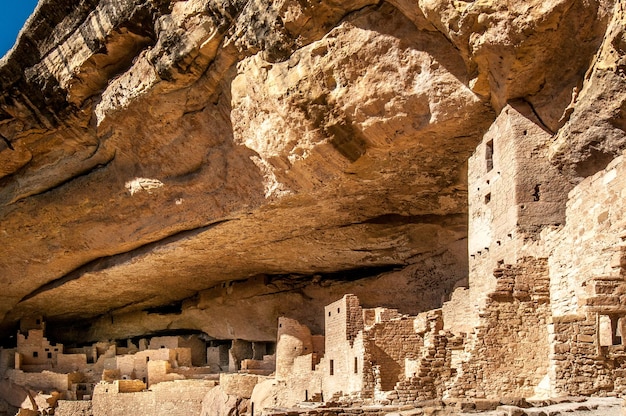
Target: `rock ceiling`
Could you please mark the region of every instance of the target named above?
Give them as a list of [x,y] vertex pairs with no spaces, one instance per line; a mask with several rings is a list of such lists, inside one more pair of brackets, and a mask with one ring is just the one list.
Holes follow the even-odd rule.
[[204,0],[42,0],[13,50],[0,63],[0,328],[8,335],[22,315],[44,315],[67,338],[78,340],[123,337],[174,329],[196,329],[218,338],[273,339],[276,316],[287,313],[317,328],[318,308],[347,292],[357,293],[366,307],[382,304],[413,312],[439,306],[454,286],[466,284],[467,189],[466,160],[506,102],[525,100],[554,140],[544,150],[574,181],[595,171],[624,148],[624,65],[623,4],[615,1],[563,0],[512,2],[423,0],[280,1]]

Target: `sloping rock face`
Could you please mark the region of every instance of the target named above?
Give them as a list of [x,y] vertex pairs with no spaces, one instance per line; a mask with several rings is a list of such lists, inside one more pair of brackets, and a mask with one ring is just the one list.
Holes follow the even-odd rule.
[[174,329],[196,329],[216,338],[274,340],[276,317],[285,313],[319,331],[322,306],[348,292],[357,294],[365,306],[387,305],[411,314],[440,306],[455,286],[467,284],[467,159],[504,106],[512,100],[524,100],[543,128],[555,138],[538,157],[551,157],[574,183],[598,170],[624,149],[623,5],[621,1],[560,0],[512,2],[423,0],[280,1],[198,0],[42,0],[13,50],[0,62],[0,289],[0,328],[8,335],[22,316],[45,315],[52,334],[75,342],[128,337]]

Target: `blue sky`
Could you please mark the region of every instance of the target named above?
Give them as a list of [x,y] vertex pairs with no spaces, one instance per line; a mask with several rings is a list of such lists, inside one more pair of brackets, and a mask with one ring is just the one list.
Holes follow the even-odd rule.
[[24,24],[26,20],[34,10],[37,4],[38,0],[0,0],[0,56],[4,56],[9,49],[14,45],[19,31]]

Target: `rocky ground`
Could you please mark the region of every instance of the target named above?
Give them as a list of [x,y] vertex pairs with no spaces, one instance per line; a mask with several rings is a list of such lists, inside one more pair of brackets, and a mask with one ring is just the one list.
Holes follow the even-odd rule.
[[[315,416],[344,416],[355,415],[378,416],[469,416],[474,415],[499,416],[624,416],[623,399],[612,397],[570,398],[572,397],[554,400],[536,401],[528,402],[522,399],[514,400],[507,400],[500,403],[490,400],[471,402],[455,405],[449,402],[447,407],[442,403],[432,403],[419,408],[413,408],[406,406],[399,408],[391,406],[367,406],[347,408],[319,407],[312,405],[310,410],[285,410],[278,410],[263,414],[269,416],[296,416],[300,415]],[[489,407],[493,410],[483,410]],[[512,404],[501,404],[507,402]]]

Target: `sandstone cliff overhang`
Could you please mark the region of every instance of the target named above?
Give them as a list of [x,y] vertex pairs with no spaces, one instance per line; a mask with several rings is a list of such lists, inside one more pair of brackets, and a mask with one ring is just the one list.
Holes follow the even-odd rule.
[[[299,306],[320,307],[343,292],[355,292],[366,305],[384,304],[411,312],[437,307],[456,284],[466,284],[467,272],[467,159],[504,105],[517,99],[532,107],[536,121],[555,138],[540,157],[550,157],[576,181],[599,169],[624,148],[623,115],[623,15],[621,2],[576,0],[513,2],[372,1],[368,0],[308,2],[290,1],[42,0],[13,49],[0,63],[0,320],[5,331],[26,315],[45,315],[52,324],[94,319],[127,323],[77,337],[127,335],[183,327],[200,328],[212,336],[272,339],[276,315]],[[302,308],[297,319],[313,321],[318,313]],[[612,95],[597,116],[598,96]]]

